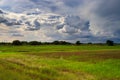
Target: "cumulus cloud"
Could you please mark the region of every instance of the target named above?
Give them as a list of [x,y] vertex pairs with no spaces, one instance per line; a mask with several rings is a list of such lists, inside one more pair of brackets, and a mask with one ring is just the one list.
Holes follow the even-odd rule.
[[82,19],[78,16],[66,16],[64,22],[64,24],[60,25],[57,26],[59,30],[60,33],[66,33],[71,35],[72,34],[79,34],[86,31],[87,32],[89,32],[89,22]]
[[[119,0],[72,0],[12,0],[10,4],[9,1],[10,0],[1,0],[0,3],[0,8],[7,11],[8,12],[5,12],[10,14],[5,14],[5,16],[0,16],[0,24],[5,25],[8,31],[7,33],[3,27],[2,26],[1,32],[2,30],[1,35],[5,35],[6,33],[6,37],[9,33],[9,31],[17,31],[16,33],[12,33],[13,36],[21,37],[20,35],[24,35],[20,39],[31,40],[29,39],[38,40],[64,40],[73,41],[78,40],[82,40],[83,42],[92,41],[96,42],[97,41],[101,41],[101,42],[107,39],[112,39],[117,41],[117,43],[120,39],[119,37],[120,35],[120,9],[119,11],[120,4],[119,6],[120,2]],[[4,14],[3,13],[0,9],[0,14]],[[34,35],[34,39],[33,37]]]

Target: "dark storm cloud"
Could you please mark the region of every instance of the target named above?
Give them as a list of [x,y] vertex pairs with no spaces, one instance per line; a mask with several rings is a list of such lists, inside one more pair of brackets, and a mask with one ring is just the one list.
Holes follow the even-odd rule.
[[81,8],[81,12],[85,19],[89,20],[90,26],[89,28],[91,32],[93,35],[94,36],[98,38],[99,37],[103,38],[105,37],[106,39],[119,37],[117,36],[120,36],[120,32],[119,34],[120,28],[120,9],[119,11],[120,6],[119,3],[120,5],[120,0],[96,0],[90,1],[92,0],[87,0],[83,1],[85,2],[84,6]]
[[[109,1],[108,0],[102,0],[99,5],[96,7],[95,13],[97,13],[99,16],[107,17],[107,16],[111,16],[112,18],[116,18],[119,17],[120,14],[120,10],[119,9],[120,9],[120,0],[109,0]],[[112,16],[113,16],[113,17]],[[120,18],[119,18],[120,19]]]
[[63,1],[65,4],[66,5],[70,7],[76,7],[80,6],[81,3],[82,5],[82,0],[63,0]]
[[29,0],[33,2],[34,2],[34,3],[39,5],[40,4],[52,4],[52,2],[51,1],[41,0]]
[[[119,33],[120,29],[120,0],[108,0],[110,1],[104,0],[104,2],[101,2],[101,3],[96,10],[96,14],[101,17],[106,18],[106,19],[108,22],[109,23],[105,23],[108,25],[104,27],[108,28],[105,30],[109,29],[107,30],[112,29],[110,31],[114,33],[111,33],[115,36],[120,36],[120,31]],[[101,5],[106,5],[104,7]]]
[[56,6],[50,6],[51,11],[53,11],[54,12],[59,10],[60,8]]

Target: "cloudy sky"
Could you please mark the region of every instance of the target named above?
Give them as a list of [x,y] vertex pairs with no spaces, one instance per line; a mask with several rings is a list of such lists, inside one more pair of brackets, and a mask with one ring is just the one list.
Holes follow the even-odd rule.
[[113,40],[116,42],[120,42],[120,0],[71,0],[10,0],[0,0],[0,41],[10,41],[18,39],[21,40],[33,41],[34,40],[41,41],[45,41],[64,40],[74,42],[78,40],[82,42],[104,42],[108,39]]

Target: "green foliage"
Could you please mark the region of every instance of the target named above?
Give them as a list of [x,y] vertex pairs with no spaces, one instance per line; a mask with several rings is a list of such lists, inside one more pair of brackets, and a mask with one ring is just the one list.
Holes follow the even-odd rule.
[[80,41],[76,41],[76,45],[80,45],[81,44]]
[[14,40],[12,43],[12,45],[22,45],[22,43],[18,40]]
[[113,46],[114,44],[114,42],[110,40],[107,40],[106,43],[108,46]]
[[86,46],[65,45],[47,45],[35,46],[31,46],[27,45],[29,46],[0,46],[0,79],[3,80],[120,80],[120,46],[92,46],[94,45]]
[[29,43],[26,41],[21,41],[22,46],[23,45],[27,45]]
[[36,41],[33,41],[29,42],[29,45],[41,45],[41,42]]
[[73,44],[65,41],[55,41],[50,44],[59,45],[68,45]]
[[28,45],[24,46],[0,46],[0,51],[3,52],[27,52],[31,53],[38,52],[72,52],[87,51],[100,51],[111,50],[109,51],[116,50],[114,51],[119,50],[120,50],[120,46],[119,45],[115,46],[103,46],[89,45],[82,45],[78,46],[72,45],[45,45],[35,46]]

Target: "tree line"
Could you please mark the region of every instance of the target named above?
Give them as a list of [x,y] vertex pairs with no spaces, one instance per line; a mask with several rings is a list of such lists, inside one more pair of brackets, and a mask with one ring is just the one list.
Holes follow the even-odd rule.
[[73,43],[65,41],[59,41],[47,42],[33,41],[29,41],[31,42],[25,41],[15,40],[10,43],[4,42],[0,42],[0,45],[13,45],[17,46],[22,45],[85,45],[83,44],[90,45],[103,45],[114,46],[114,41],[110,40],[106,40],[106,43],[90,43],[92,42],[86,43],[82,43],[79,41],[75,41],[77,42]]

